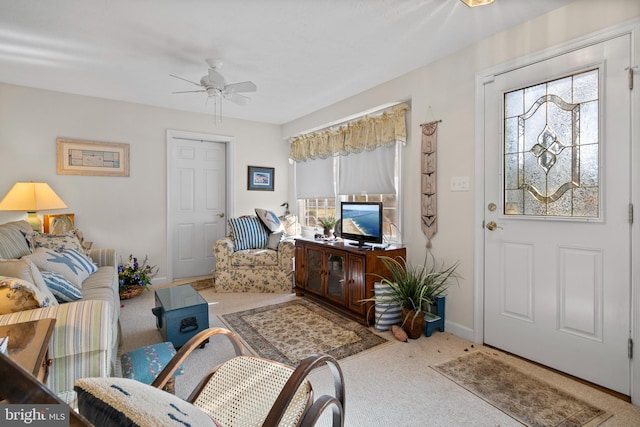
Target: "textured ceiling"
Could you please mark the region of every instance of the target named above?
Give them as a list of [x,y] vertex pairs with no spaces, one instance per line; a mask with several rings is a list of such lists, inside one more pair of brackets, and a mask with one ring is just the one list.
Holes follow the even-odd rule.
[[172,73],[197,82],[207,71],[206,57],[223,61],[221,72],[229,83],[251,80],[259,87],[246,107],[222,101],[222,115],[230,117],[279,124],[293,120],[420,67],[483,38],[566,4],[572,0],[496,0],[493,5],[470,9],[458,0],[102,0],[0,0],[0,82],[190,111],[213,113],[214,105],[203,93],[170,94],[174,91],[198,89],[188,83],[169,77]]

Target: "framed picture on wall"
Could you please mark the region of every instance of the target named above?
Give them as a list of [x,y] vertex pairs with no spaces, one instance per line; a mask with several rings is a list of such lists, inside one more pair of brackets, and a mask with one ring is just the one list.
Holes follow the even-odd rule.
[[248,190],[274,191],[274,168],[257,166],[248,166]]
[[56,140],[57,148],[57,174],[114,176],[129,177],[129,144],[123,143],[102,142],[65,139],[59,138]]

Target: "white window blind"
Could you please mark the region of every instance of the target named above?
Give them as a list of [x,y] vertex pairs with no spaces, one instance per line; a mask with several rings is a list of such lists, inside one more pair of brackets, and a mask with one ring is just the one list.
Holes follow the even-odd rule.
[[339,156],[339,168],[338,191],[338,195],[377,194],[396,194],[395,177],[396,149],[395,145],[389,147],[380,147],[372,151],[365,151],[358,153],[351,153],[345,156]]
[[303,162],[296,162],[295,166],[296,196],[297,199],[319,198],[331,198],[335,197],[334,180],[333,166],[334,160],[333,156],[325,159],[308,160]]

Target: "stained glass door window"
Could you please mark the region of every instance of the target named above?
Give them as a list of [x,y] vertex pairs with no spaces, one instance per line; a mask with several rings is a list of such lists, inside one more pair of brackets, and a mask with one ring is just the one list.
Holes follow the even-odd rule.
[[600,213],[599,128],[599,71],[595,69],[540,84],[504,93],[504,215],[576,218],[599,218]]

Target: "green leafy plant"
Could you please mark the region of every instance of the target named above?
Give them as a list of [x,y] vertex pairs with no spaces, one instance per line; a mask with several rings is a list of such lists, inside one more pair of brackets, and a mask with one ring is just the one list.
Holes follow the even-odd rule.
[[337,223],[337,219],[333,216],[327,216],[329,217],[320,218],[318,222],[323,227],[329,229],[333,229]]
[[442,295],[453,282],[457,283],[458,277],[456,272],[458,261],[448,267],[443,263],[437,263],[431,253],[427,252],[425,262],[420,266],[414,266],[401,257],[393,258],[385,256],[378,257],[387,269],[389,273],[389,278],[376,274],[382,282],[388,285],[391,291],[386,294],[361,300],[362,303],[371,302],[378,304],[385,305],[386,309],[381,313],[380,317],[395,305],[405,309],[406,314],[403,318],[403,325],[411,318],[412,325],[422,312],[428,310],[429,305],[433,304],[438,296]]
[[158,266],[152,266],[148,264],[148,258],[146,255],[142,263],[139,263],[137,258],[130,254],[126,263],[121,261],[118,267],[119,289],[120,291],[124,291],[133,286],[139,286],[148,287],[151,283],[151,279],[158,273]]

